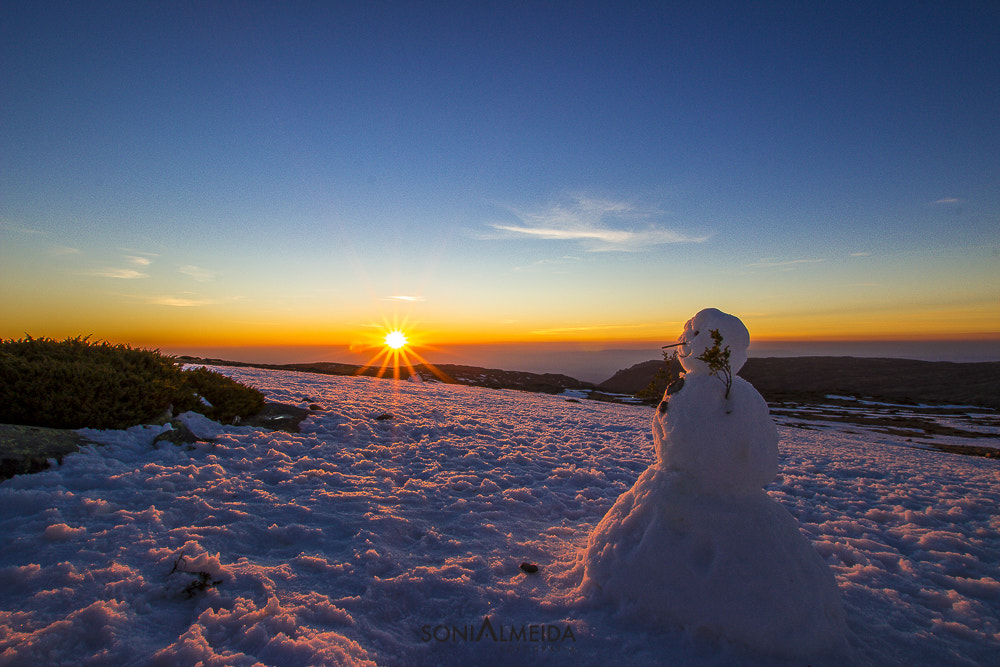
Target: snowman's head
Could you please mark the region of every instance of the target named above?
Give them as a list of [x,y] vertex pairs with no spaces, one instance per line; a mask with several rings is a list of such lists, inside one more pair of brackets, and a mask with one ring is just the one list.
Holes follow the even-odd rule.
[[708,308],[699,312],[685,324],[684,330],[679,339],[678,357],[683,368],[690,372],[708,372],[708,365],[698,358],[715,345],[711,331],[718,331],[722,338],[720,346],[723,350],[728,346],[730,350],[730,370],[734,376],[746,361],[750,337],[747,329],[740,319],[713,308]]

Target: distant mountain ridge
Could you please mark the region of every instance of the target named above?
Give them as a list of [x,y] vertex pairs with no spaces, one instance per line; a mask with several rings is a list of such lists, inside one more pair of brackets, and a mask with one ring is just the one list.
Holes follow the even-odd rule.
[[[889,402],[967,405],[973,405],[1000,409],[1000,362],[957,363],[884,358],[837,357],[767,357],[749,359],[738,374],[751,383],[767,400],[809,400],[831,394],[853,396]],[[634,393],[646,387],[665,362],[656,360],[639,363],[621,371],[597,386],[601,390],[619,393]]]
[[[851,396],[895,403],[971,405],[1000,409],[1000,362],[955,363],[882,358],[842,357],[767,357],[748,359],[738,375],[751,382],[768,401],[791,400],[809,403],[830,394]],[[595,390],[593,398],[601,398],[601,392],[632,395],[647,387],[664,362],[652,359],[618,371],[610,378],[596,385],[561,374],[512,371],[451,364],[415,365],[414,369],[424,380],[500,389],[509,389],[556,394],[568,389]],[[381,369],[377,366],[368,367],[334,362],[267,364],[189,357],[177,358],[185,363],[266,368],[336,375],[377,376]],[[406,381],[411,374],[408,368],[400,367],[399,378]],[[382,371],[383,377],[393,377],[395,369],[389,368]],[[673,368],[675,375],[681,370],[678,364]]]
[[[452,364],[437,364],[433,365],[417,364],[412,367],[422,381],[431,381],[499,389],[512,389],[535,392],[557,394],[569,389],[591,390],[595,388],[594,384],[560,374],[502,370]],[[378,366],[363,366],[332,362],[280,364],[265,364],[183,356],[177,359],[183,363],[225,366],[252,367],[291,371],[307,372],[334,375],[359,375],[369,377],[379,376],[393,378],[397,373],[400,380],[410,380],[411,372],[408,367],[382,369]]]

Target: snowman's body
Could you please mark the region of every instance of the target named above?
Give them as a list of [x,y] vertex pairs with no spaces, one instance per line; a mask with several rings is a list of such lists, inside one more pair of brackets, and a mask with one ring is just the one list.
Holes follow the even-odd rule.
[[[708,308],[689,320],[681,337],[680,360],[687,373],[667,390],[651,424],[657,460],[616,503],[591,534],[585,558],[584,590],[593,596],[604,597],[626,612],[654,624],[677,625],[735,640],[765,652],[801,656],[840,651],[844,643],[844,620],[836,583],[827,565],[802,535],[794,518],[762,490],[777,474],[777,433],[763,398],[747,381],[734,376],[746,359],[749,335],[739,318]],[[715,344],[711,332],[721,334],[732,376],[728,393],[723,373],[714,374],[700,357]]]
[[738,377],[733,378],[729,399],[724,398],[725,388],[719,380],[705,372],[690,372],[684,376],[682,388],[664,400],[654,417],[652,427],[658,465],[681,473],[698,482],[702,490],[725,495],[739,494],[760,489],[773,480],[777,472],[777,432],[763,398],[748,382]]

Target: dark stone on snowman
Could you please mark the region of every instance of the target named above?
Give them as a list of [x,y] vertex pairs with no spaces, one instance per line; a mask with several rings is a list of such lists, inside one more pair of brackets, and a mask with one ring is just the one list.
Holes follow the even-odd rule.
[[667,412],[670,398],[669,397],[679,392],[684,387],[684,378],[681,377],[671,383],[667,388],[664,395],[664,398],[658,406],[658,410],[661,414]]
[[836,582],[827,565],[802,534],[795,519],[762,489],[777,475],[777,432],[762,396],[736,373],[746,360],[750,334],[739,318],[708,308],[688,321],[680,338],[679,359],[686,372],[678,386],[669,388],[651,422],[657,459],[619,499],[590,535],[585,556],[581,592],[655,627],[684,627],[697,636],[707,634],[742,643],[754,650],[801,659],[839,659],[848,653],[844,617]]

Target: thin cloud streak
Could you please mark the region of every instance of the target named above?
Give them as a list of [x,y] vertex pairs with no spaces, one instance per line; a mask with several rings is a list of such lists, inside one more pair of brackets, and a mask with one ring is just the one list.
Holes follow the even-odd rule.
[[159,295],[150,297],[143,299],[147,304],[174,307],[196,307],[216,304],[217,302],[211,299],[173,296],[169,295]]
[[608,251],[631,252],[659,245],[685,243],[700,243],[708,240],[709,236],[692,236],[658,226],[652,221],[664,215],[661,211],[641,208],[627,202],[577,197],[568,203],[556,203],[537,211],[509,211],[518,219],[519,224],[491,223],[489,227],[504,234],[500,238],[523,237],[541,240],[570,241],[581,241],[587,251],[594,252]]
[[585,326],[552,328],[536,330],[530,332],[537,335],[546,335],[592,331],[614,330],[625,329],[640,328],[649,325],[643,324],[614,324],[610,325]]
[[425,297],[420,296],[398,295],[382,298],[383,301],[392,301],[415,302],[421,302],[425,301]]
[[53,246],[49,251],[50,255],[57,257],[61,257],[82,254],[82,251],[76,248],[65,246]]
[[779,268],[783,269],[792,268],[799,265],[821,263],[828,261],[825,259],[804,259],[780,261],[768,258],[746,265],[745,268]]
[[90,275],[101,277],[117,279],[139,279],[149,277],[149,275],[132,269],[124,268],[108,268],[92,272]]
[[539,272],[546,271],[552,273],[569,273],[564,270],[560,271],[559,268],[563,267],[579,262],[581,258],[570,256],[559,257],[561,258],[539,260],[527,266],[515,267],[515,272]]
[[194,279],[199,282],[206,282],[214,279],[216,274],[211,270],[193,265],[184,265],[177,268],[178,272]]
[[27,235],[34,235],[49,236],[48,232],[14,224],[5,219],[0,218],[0,230],[13,232],[15,233]]

